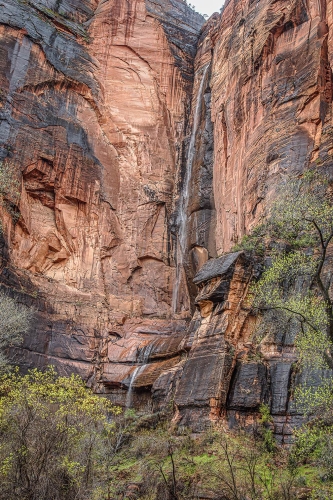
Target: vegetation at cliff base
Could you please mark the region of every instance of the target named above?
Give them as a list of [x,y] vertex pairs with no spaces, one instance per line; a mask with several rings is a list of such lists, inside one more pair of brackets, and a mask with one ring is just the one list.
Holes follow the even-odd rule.
[[28,375],[19,375],[17,371],[2,376],[0,380],[0,497],[4,499],[36,500],[92,498],[96,480],[104,479],[107,483],[107,473],[108,455],[111,451],[113,438],[116,426],[111,417],[119,414],[120,410],[106,399],[93,394],[78,376],[59,377],[51,367],[43,373],[33,369]]
[[[295,345],[298,355],[298,361],[293,371],[298,374],[298,382],[295,387],[292,396],[298,411],[306,416],[305,423],[294,432],[295,443],[290,458],[294,457],[297,462],[301,456],[305,463],[311,463],[322,469],[325,478],[330,482],[333,478],[333,333],[333,303],[331,293],[331,277],[333,230],[332,182],[328,176],[317,168],[313,168],[296,177],[288,178],[281,185],[276,199],[267,217],[238,247],[264,259],[264,270],[259,279],[252,287],[252,305],[258,316],[258,321],[254,336],[259,351],[265,343],[281,344],[281,338],[287,335],[289,339],[288,343]],[[332,498],[329,494],[320,498]]]
[[[215,426],[198,435],[183,427],[175,427],[171,420],[171,413],[151,415],[137,415],[133,410],[124,412],[105,397],[93,394],[78,376],[60,377],[50,368],[44,372],[33,370],[26,375],[21,375],[15,370],[0,377],[0,500],[109,500],[123,499],[154,500],[186,500],[204,498],[220,500],[269,500],[309,498],[331,498],[331,483],[326,484],[321,481],[321,470],[305,462],[299,448],[292,457],[287,451],[275,446],[267,439],[271,425],[268,408],[261,408],[261,418],[251,432],[240,431],[228,432],[221,426]],[[320,491],[329,496],[318,496]]]

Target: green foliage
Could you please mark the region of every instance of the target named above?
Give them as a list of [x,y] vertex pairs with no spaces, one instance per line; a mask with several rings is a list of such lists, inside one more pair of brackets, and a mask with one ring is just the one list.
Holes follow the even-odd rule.
[[266,425],[264,424],[268,424],[272,422],[272,417],[270,413],[270,409],[268,405],[266,404],[261,404],[260,409],[259,407],[260,419],[260,423]]
[[315,387],[311,382],[311,377],[309,385],[296,387],[295,396],[298,407],[309,418],[300,429],[296,430],[295,435],[296,440],[292,455],[295,458],[299,460],[314,460],[328,476],[333,480],[333,388],[332,379],[328,379],[322,382],[319,387]]
[[270,452],[274,451],[276,448],[276,444],[271,425],[274,422],[270,413],[270,408],[267,404],[262,404],[259,409],[260,416],[259,423],[261,423],[264,446],[267,451]]
[[[277,450],[273,453],[268,452],[261,440],[255,439],[243,432],[227,434],[223,429],[217,429],[205,431],[200,437],[193,436],[190,432],[184,433],[180,436],[172,434],[165,429],[158,429],[153,432],[146,432],[143,441],[140,435],[140,443],[144,448],[144,457],[141,464],[137,466],[142,475],[142,495],[137,498],[189,500],[200,497],[215,497],[227,500],[240,500],[246,498],[250,500],[270,500],[282,498],[296,498],[291,494],[298,474],[296,469],[292,470],[288,466],[287,456]],[[288,489],[290,495],[283,496]]]
[[[271,244],[270,253],[274,253],[274,243],[276,248],[276,253],[281,253],[283,246],[288,247],[288,251],[299,251],[310,247],[315,248],[327,243],[333,238],[333,207],[329,189],[329,183],[326,177],[315,169],[310,169],[301,176],[287,178],[279,187],[276,199],[265,221],[254,228],[250,234],[244,236],[241,242],[235,246],[234,250],[252,251],[258,255],[263,255]],[[317,263],[320,255],[312,258]]]
[[260,280],[252,287],[253,301],[253,306],[262,312],[276,310],[274,329],[279,329],[295,320],[293,324],[296,338],[295,343],[298,348],[302,363],[318,367],[324,364],[323,353],[331,349],[332,345],[327,333],[328,320],[326,306],[322,297],[314,290],[310,289],[310,285],[313,281],[313,276],[316,271],[317,264],[313,258],[301,252],[292,252],[273,257],[271,266],[264,272]]
[[98,467],[96,471],[99,487],[94,489],[94,500],[102,500],[114,498],[122,491],[122,485],[119,485],[118,474],[126,477],[128,470],[132,468],[135,463],[135,457],[127,456],[122,455],[123,450],[128,444],[135,429],[137,418],[136,413],[132,410],[127,410],[122,414],[119,408],[116,411],[116,418],[114,418],[112,424],[102,431],[100,438],[101,441],[97,457],[98,463]]
[[3,375],[0,379],[0,482],[2,487],[0,493],[0,499],[34,499],[38,500],[61,499],[89,499],[92,491],[105,438],[115,432],[115,423],[110,416],[119,414],[120,409],[114,406],[106,399],[93,394],[78,376],[58,377],[51,367],[44,373],[34,370],[23,376],[19,375],[17,371]]
[[333,389],[332,378],[322,382],[319,388],[314,388],[310,383],[310,386],[305,388],[303,387],[296,388],[296,397],[301,402],[303,413],[308,416],[313,415],[323,424],[328,425],[333,425]]
[[319,421],[314,425],[305,425],[295,431],[295,442],[290,453],[290,463],[297,464],[315,464],[318,468],[319,475],[324,476],[331,481],[333,480],[333,426],[320,426]]
[[261,224],[253,229],[251,233],[243,236],[242,240],[231,249],[235,252],[243,250],[247,252],[253,253],[259,256],[264,255],[265,251],[265,239],[267,231],[265,224]]
[[[320,481],[321,467],[304,470],[300,448],[293,456],[293,467],[286,451],[276,448],[269,451],[262,432],[254,437],[242,432],[228,433],[222,428],[211,428],[200,435],[195,435],[185,428],[176,430],[167,420],[155,421],[151,428],[147,427],[147,417],[128,412],[123,413],[105,398],[93,394],[77,376],[59,377],[52,368],[43,373],[34,370],[26,375],[19,375],[16,371],[0,377],[0,500],[110,500],[132,498],[139,500],[190,500],[194,498],[215,496],[227,500],[263,500],[296,499],[297,483],[309,473],[314,484],[330,495],[332,491],[330,482],[322,488]],[[269,427],[271,420],[268,406],[260,407],[261,425]]]
[[313,170],[309,170],[300,177],[289,179],[280,187],[278,196],[265,223],[267,246],[271,256],[271,263],[258,282],[252,288],[254,308],[261,312],[261,324],[259,330],[264,335],[289,328],[293,332],[302,365],[321,367],[331,358],[333,335],[333,312],[329,289],[330,284],[324,272],[327,255],[327,249],[333,237],[333,207],[330,194],[330,186],[326,177]]
[[295,249],[318,246],[321,242],[321,236],[325,242],[331,237],[333,226],[333,208],[330,197],[329,190],[329,183],[324,174],[320,174],[317,169],[310,169],[304,173],[301,177],[289,178],[280,186],[277,199],[273,205],[270,213],[268,222],[270,235],[271,236],[287,242]]
[[[0,209],[3,208],[9,213],[15,222],[18,221],[19,213],[16,207],[18,206],[20,194],[20,185],[15,172],[12,166],[8,163],[0,162]],[[1,220],[0,222],[0,232],[1,230]]]
[[0,292],[0,373],[4,371],[8,366],[8,361],[5,352],[8,347],[21,343],[23,334],[28,331],[32,319],[33,311],[21,305],[16,301],[8,296],[4,292]]
[[[321,380],[318,388],[318,370],[332,366],[333,338],[333,317],[332,300],[330,294],[330,278],[327,272],[327,252],[333,238],[333,208],[330,182],[313,168],[297,178],[289,179],[281,186],[278,196],[265,222],[266,232],[266,251],[270,256],[270,262],[260,279],[252,288],[253,307],[258,311],[260,320],[256,335],[258,340],[288,331],[289,335],[293,335],[299,354],[298,368],[302,369],[307,368],[306,373],[311,373],[312,368],[317,374],[317,380],[306,380],[305,375],[302,376],[304,385],[297,387],[294,393],[295,405],[307,416],[308,422],[295,432],[295,444],[289,458],[289,462],[292,467],[300,463],[313,463],[324,472],[327,478],[333,479],[333,380]],[[321,496],[314,491],[312,498],[332,498],[332,493],[323,493],[325,488],[318,487]],[[267,410],[262,413],[266,419]]]

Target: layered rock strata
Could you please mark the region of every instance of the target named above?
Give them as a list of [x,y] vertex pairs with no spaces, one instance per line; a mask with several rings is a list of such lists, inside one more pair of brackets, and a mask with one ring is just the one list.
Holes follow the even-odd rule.
[[185,342],[189,351],[175,395],[175,402],[180,413],[179,418],[183,425],[196,422],[198,426],[205,425],[208,414],[206,408],[210,409],[210,418],[214,420],[221,416],[221,410],[225,408],[236,354],[244,341],[242,337],[246,331],[246,325],[249,313],[245,305],[245,301],[252,274],[252,266],[247,260],[244,254],[239,252],[214,260],[208,261],[201,269],[194,280],[200,290],[196,299],[197,311],[194,316]]
[[[178,363],[162,372],[152,386],[153,406],[155,410],[165,409],[172,403],[175,409],[174,420],[178,425],[188,427],[199,433],[213,422],[222,421],[230,428],[246,428],[253,430],[260,417],[260,407],[264,404],[270,408],[272,419],[271,427],[277,440],[282,444],[290,445],[294,428],[302,424],[304,420],[301,408],[297,407],[292,395],[297,385],[318,387],[324,378],[332,379],[332,371],[328,369],[313,371],[307,370],[299,371],[296,351],[294,345],[297,328],[281,327],[274,339],[269,331],[259,346],[253,342],[253,335],[257,327],[257,319],[251,306],[249,287],[262,273],[263,266],[262,259],[255,259],[242,251],[207,261],[194,278],[199,292],[195,301],[197,309],[189,326],[186,336],[179,338],[178,350],[188,354],[182,356]],[[274,312],[270,320],[274,322]]]
[[332,167],[332,56],[333,52],[332,7],[331,2],[296,0],[286,1],[264,0],[259,2],[227,0],[218,27],[209,34],[214,52],[211,84],[212,92],[212,118],[214,125],[214,195],[217,218],[216,239],[218,253],[227,251],[258,222],[267,209],[279,183],[284,175],[300,173],[312,162],[327,168]]
[[[332,10],[327,2],[279,1],[252,2],[231,0],[226,3],[221,16],[213,16],[203,29],[199,42],[195,66],[198,75],[207,63],[211,63],[211,76],[207,84],[211,98],[211,143],[214,147],[212,181],[215,230],[213,240],[218,255],[227,251],[262,220],[276,194],[278,185],[284,177],[301,172],[311,164],[330,172],[332,163]],[[242,331],[242,342],[238,341],[237,333],[229,340],[236,353],[231,357],[225,330],[216,321],[213,307],[209,320],[202,318],[198,309],[189,330],[197,340],[193,343],[186,362],[161,377],[154,385],[156,400],[161,401],[168,393],[167,387],[173,388],[178,406],[180,422],[204,425],[205,419],[223,416],[233,425],[250,423],[263,401],[269,403],[274,420],[274,432],[285,442],[289,441],[292,427],[298,424],[301,418],[300,412],[290,400],[292,384],[299,382],[299,376],[292,372],[296,357],[293,331],[280,332],[274,342],[264,343],[259,354],[260,360],[252,353],[250,340],[254,318],[248,317]],[[191,199],[195,200],[200,190],[200,180],[193,174],[191,188]],[[189,225],[188,247],[190,254],[198,251],[198,238],[190,239],[191,230]],[[209,255],[207,239],[200,248],[200,254]],[[236,325],[244,306],[240,305],[235,315]],[[199,339],[207,335],[201,346]],[[215,345],[211,345],[211,338],[215,336]],[[210,370],[215,361],[218,368]],[[193,276],[193,271],[188,269],[188,276]],[[191,211],[188,215],[190,224],[192,216]],[[214,360],[207,361],[211,353]],[[318,373],[314,382],[318,383]]]
[[[3,212],[5,240],[2,247],[1,281],[18,299],[36,308],[36,323],[15,357],[25,367],[55,364],[62,373],[76,372],[121,404],[145,405],[153,399],[155,409],[174,403],[178,423],[202,428],[208,421],[224,417],[231,426],[252,421],[262,401],[270,404],[276,431],[286,443],[301,414],[290,399],[290,384],[300,377],[292,372],[295,359],[293,332],[281,332],[275,342],[263,344],[259,360],[252,350],[251,337],[254,321],[247,303],[248,286],[260,269],[242,253],[224,254],[259,222],[269,208],[280,180],[288,174],[300,173],[312,163],[331,172],[333,162],[332,95],[333,13],[331,2],[296,0],[226,0],[222,15],[213,15],[200,32],[203,20],[181,0],[134,0],[36,1],[0,0],[0,155],[22,174],[21,217],[17,225]],[[179,258],[180,239],[185,245]]]
[[[211,61],[211,77],[208,83],[211,96],[212,143],[214,147],[212,182],[215,220],[214,242],[217,254],[227,252],[263,218],[276,194],[279,183],[287,175],[300,173],[311,164],[331,172],[333,163],[332,150],[332,8],[328,2],[306,2],[302,0],[249,2],[229,0],[225,4],[221,17],[213,16],[203,29],[199,42],[195,66],[198,74],[207,62]],[[189,396],[195,374],[180,379],[178,397],[180,419],[186,422],[198,420],[187,415],[199,413],[213,418],[215,404],[230,420],[230,425],[250,419],[263,400],[269,402],[274,419],[276,433],[288,441],[292,426],[298,422],[301,415],[290,400],[290,386],[295,377],[292,366],[296,359],[293,332],[281,332],[274,342],[262,346],[262,361],[251,360],[251,354],[243,356],[243,349],[251,335],[251,329],[247,324],[243,329],[244,344],[237,344],[237,335],[231,341],[238,353],[227,365],[228,345],[222,347],[222,354],[215,352],[216,359],[222,356],[218,366],[225,371],[223,388],[218,375],[211,386],[206,382],[206,394],[212,397],[213,403],[200,397],[196,401]],[[199,395],[205,379],[210,380],[210,364],[198,359],[197,363],[200,373],[197,379]],[[191,197],[195,198],[200,189],[198,180],[193,175]],[[218,326],[217,331],[221,332],[219,343],[225,342],[225,332]],[[197,349],[195,343],[189,354],[189,365]],[[197,241],[189,241],[189,251],[194,252]],[[199,252],[209,252],[206,241]],[[215,328],[212,318],[206,328]],[[229,393],[225,402],[224,395],[226,388]],[[216,405],[216,394],[221,397]]]
[[[35,302],[37,325],[15,355],[23,366],[44,366],[50,362],[66,373],[75,371],[96,385],[101,380],[106,388],[128,384],[136,359],[135,353],[143,349],[149,339],[165,340],[183,330],[184,321],[171,321],[172,291],[175,271],[173,242],[169,222],[174,206],[177,177],[183,161],[183,140],[187,130],[187,120],[194,73],[193,63],[198,35],[203,19],[180,0],[172,0],[162,3],[139,0],[124,2],[120,0],[74,2],[50,0],[28,1],[2,0],[0,4],[1,72],[0,136],[1,158],[12,165],[13,171],[22,174],[22,191],[19,209],[21,216],[17,225],[5,213],[4,231],[9,258],[2,262],[6,271],[5,287],[26,280],[33,285],[32,297],[20,299]],[[166,363],[158,361],[154,369],[157,374],[164,367]],[[42,301],[47,308],[39,308]]]

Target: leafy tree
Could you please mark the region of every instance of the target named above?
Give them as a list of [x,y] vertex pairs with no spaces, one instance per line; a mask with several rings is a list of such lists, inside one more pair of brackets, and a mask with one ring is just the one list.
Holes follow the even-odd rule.
[[112,405],[108,399],[93,394],[78,376],[59,377],[51,367],[44,373],[34,370],[26,375],[19,375],[17,371],[3,375],[0,379],[0,481],[1,485],[0,498],[15,500],[71,500],[90,499],[98,477],[99,459],[103,445],[103,436],[112,433],[115,426],[111,417],[120,413],[120,409]]
[[[19,202],[20,194],[20,186],[19,181],[15,172],[12,166],[8,163],[0,162],[0,208],[3,208],[10,214],[14,221],[18,220],[19,214],[17,207]],[[1,222],[0,222],[0,233],[2,229]]]
[[0,372],[3,372],[8,366],[8,360],[6,354],[6,349],[11,346],[19,344],[22,340],[22,335],[29,330],[31,319],[33,312],[5,294],[4,292],[0,292]]
[[291,451],[290,462],[296,463],[314,463],[319,467],[326,479],[333,480],[333,389],[332,380],[327,380],[322,382],[320,387],[311,386],[305,387],[300,386],[296,390],[296,400],[301,407],[304,414],[309,419],[301,427],[294,432],[295,439],[295,443]]
[[268,452],[266,442],[261,439],[251,437],[248,432],[241,432],[229,433],[224,430],[215,427],[206,431],[199,437],[185,431],[180,435],[159,428],[141,437],[141,444],[145,452],[142,460],[143,482],[141,490],[146,496],[138,498],[157,500],[189,500],[195,498],[220,498],[224,500],[262,500],[295,499],[295,486],[299,471],[295,468],[288,467],[286,454],[274,446],[274,452]]
[[182,435],[176,439],[166,429],[160,428],[155,432],[153,436],[149,432],[142,435],[139,444],[140,448],[146,450],[142,456],[142,465],[144,481],[144,489],[147,493],[155,491],[155,495],[159,498],[167,500],[179,500],[187,497],[185,493],[186,487],[185,483],[187,478],[184,473],[181,478],[178,469],[179,463],[177,463],[179,458],[175,455],[183,448],[184,438]]
[[[213,491],[220,494],[222,499],[231,500],[269,500],[282,499],[289,500],[297,498],[294,490],[298,471],[289,467],[281,467],[285,459],[282,452],[274,454],[268,453],[265,442],[259,442],[245,433],[240,432],[238,436],[221,433],[216,448],[215,456],[206,467],[206,472],[211,481]],[[276,467],[276,462],[280,462],[280,468]]]
[[[269,264],[259,280],[253,287],[254,305],[261,314],[261,323],[258,329],[259,339],[268,332],[275,334],[284,329],[295,334],[295,343],[300,355],[300,367],[308,366],[306,383],[297,387],[294,394],[295,403],[307,418],[303,426],[295,432],[296,441],[290,460],[314,461],[327,472],[328,477],[333,478],[333,386],[332,379],[327,379],[317,371],[328,366],[333,368],[333,303],[331,293],[330,251],[333,241],[333,215],[332,186],[328,177],[316,170],[309,170],[301,176],[289,179],[281,186],[277,198],[267,218],[245,242],[256,252],[257,245],[263,242]],[[315,376],[316,380],[311,378],[311,373]]]
[[262,329],[274,331],[274,323],[276,328],[287,327],[295,331],[297,345],[304,363],[312,363],[318,367],[323,357],[333,367],[332,351],[333,333],[333,305],[330,293],[331,278],[326,268],[328,257],[328,250],[333,238],[333,206],[331,196],[331,187],[328,178],[314,170],[309,170],[302,176],[287,180],[281,187],[277,198],[266,220],[246,242],[252,241],[253,249],[264,241],[271,258],[271,263],[253,289],[254,305],[263,315]]

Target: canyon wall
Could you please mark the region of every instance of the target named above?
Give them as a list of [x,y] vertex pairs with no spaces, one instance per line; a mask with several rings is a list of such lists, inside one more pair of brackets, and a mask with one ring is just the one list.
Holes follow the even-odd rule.
[[314,162],[330,168],[332,161],[332,2],[323,0],[308,1],[304,0],[277,1],[263,0],[258,2],[229,0],[226,4],[217,31],[211,35],[214,41],[214,53],[212,83],[212,116],[215,127],[214,188],[217,217],[216,237],[218,252],[226,251],[257,223],[269,205],[269,201],[282,177],[287,174],[301,173],[305,167]]
[[[262,220],[271,205],[281,181],[289,175],[300,174],[312,164],[332,174],[333,157],[332,96],[332,2],[293,0],[287,2],[263,0],[259,2],[230,0],[225,3],[221,16],[214,15],[204,27],[200,36],[195,64],[197,75],[210,63],[210,79],[206,87],[210,97],[211,143],[214,151],[212,176],[214,219],[214,243],[217,256],[228,252]],[[297,357],[294,347],[295,331],[280,331],[276,339],[264,341],[256,354],[251,341],[254,320],[246,300],[248,284],[262,271],[260,262],[247,262],[245,257],[233,253],[206,263],[193,280],[197,284],[196,311],[186,337],[189,353],[178,379],[175,397],[179,423],[201,426],[208,414],[210,419],[225,418],[231,427],[238,424],[250,425],[262,402],[269,404],[274,421],[274,432],[284,442],[289,442],[292,429],[302,418],[291,398],[291,388],[301,380],[293,369]],[[207,242],[201,245],[198,237],[188,241],[190,251],[208,251]],[[200,190],[200,180],[193,174],[191,200],[195,200]],[[155,384],[157,400],[162,390],[159,381]],[[315,375],[312,383],[316,384],[325,373]],[[196,213],[194,206],[188,215],[190,222]]]
[[22,174],[21,217],[16,225],[5,212],[1,283],[22,301],[35,307],[36,321],[23,346],[14,350],[14,358],[25,368],[53,363],[64,373],[77,372],[99,391],[109,393],[115,402],[139,406],[153,401],[155,409],[174,403],[177,422],[202,428],[210,420],[225,417],[231,427],[240,421],[250,425],[262,401],[270,404],[277,434],[287,443],[292,428],[301,418],[290,398],[295,356],[292,332],[282,332],[276,343],[264,344],[258,361],[251,342],[254,319],[246,299],[251,280],[260,275],[262,265],[231,248],[263,218],[284,176],[299,173],[312,164],[331,170],[333,150],[332,106],[333,2],[322,0],[227,0],[221,14],[214,14],[206,23],[182,1],[116,0],[75,2],[0,0],[0,114],[0,142],[2,158]]
[[[168,399],[176,404],[176,421],[182,425],[189,425],[200,431],[208,421],[222,418],[231,426],[252,425],[261,403],[270,405],[275,435],[281,442],[290,443],[292,429],[301,422],[302,416],[291,397],[293,387],[303,378],[295,370],[297,355],[294,348],[295,330],[281,330],[274,341],[268,338],[262,344],[259,352],[255,350],[251,340],[255,320],[246,299],[249,285],[262,271],[262,263],[247,260],[245,255],[234,253],[210,261],[193,277],[203,263],[199,256],[213,257],[228,252],[261,221],[275,196],[279,183],[289,175],[300,174],[312,164],[331,173],[332,163],[332,4],[328,2],[277,1],[241,2],[232,0],[226,3],[221,16],[215,15],[205,25],[200,36],[195,64],[196,75],[201,75],[209,63],[209,78],[205,87],[200,130],[191,181],[187,241],[188,246],[187,275],[194,284],[192,289],[196,310],[181,346],[189,353],[178,365],[162,375],[153,385],[153,396],[159,408]],[[198,201],[205,180],[207,192],[212,187],[206,220]],[[194,221],[198,216],[207,222],[208,234],[192,230]],[[316,384],[328,373],[316,373],[310,382]],[[205,163],[211,150],[214,154],[211,163]],[[195,81],[194,96],[198,96],[199,84]]]
[[1,112],[0,135],[1,158],[12,166],[13,171],[21,180],[20,220],[16,225],[5,213],[4,234],[6,240],[2,268],[4,285],[10,287],[19,280],[23,285],[15,288],[17,293],[29,290],[29,298],[19,299],[35,302],[36,321],[22,348],[17,350],[16,359],[24,366],[44,366],[50,362],[66,373],[74,371],[95,383],[117,386],[128,381],[138,349],[159,334],[164,338],[184,330],[185,320],[172,321],[171,305],[175,271],[174,254],[175,239],[170,222],[174,207],[184,155],[183,142],[186,133],[194,74],[193,64],[197,40],[204,19],[180,0],[159,3],[140,0],[125,2],[119,0],[75,2],[48,0],[25,2],[6,0],[0,3],[1,52]]

